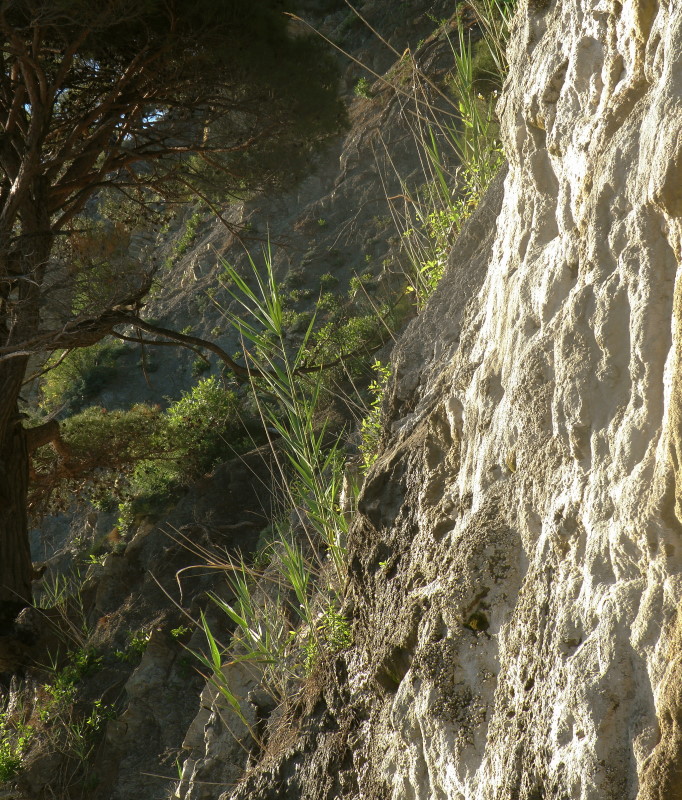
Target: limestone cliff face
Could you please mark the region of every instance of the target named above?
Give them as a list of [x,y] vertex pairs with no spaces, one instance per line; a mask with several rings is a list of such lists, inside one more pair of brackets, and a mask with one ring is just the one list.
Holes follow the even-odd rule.
[[682,798],[682,538],[682,297],[679,278],[682,238],[682,5],[648,0],[564,0],[549,4],[535,0],[519,11],[511,49],[511,76],[499,106],[509,166],[464,232],[440,289],[398,347],[383,451],[366,482],[350,540],[351,586],[348,604],[355,619],[355,647],[335,662],[301,725],[300,734],[222,797],[391,798],[398,800],[609,800]]

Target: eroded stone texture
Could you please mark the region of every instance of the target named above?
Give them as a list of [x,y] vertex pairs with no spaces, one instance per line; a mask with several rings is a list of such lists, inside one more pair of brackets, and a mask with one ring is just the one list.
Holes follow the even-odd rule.
[[[447,328],[452,289],[445,284],[428,313],[413,326],[398,356],[398,376],[392,399],[392,437],[367,486],[362,504],[366,522],[356,530],[357,596],[363,622],[369,642],[391,645],[397,631],[380,631],[381,619],[399,618],[399,630],[411,630],[400,658],[409,666],[367,731],[373,773],[387,797],[508,799],[673,798],[681,796],[680,749],[680,518],[680,256],[682,85],[682,10],[652,3],[562,2],[543,9],[534,4],[519,15],[511,53],[511,78],[500,105],[510,166],[485,282],[465,312],[461,333]],[[383,547],[397,559],[395,577],[381,584],[373,553]],[[393,508],[397,474],[405,492],[389,519],[374,509]],[[429,431],[439,447],[412,444],[419,431]],[[429,313],[445,333],[435,342],[428,335]],[[469,268],[458,258],[446,281]],[[402,585],[403,597],[390,590],[392,580]],[[408,610],[421,601],[420,611],[407,621]]]
[[[679,281],[682,199],[682,7],[673,3],[567,0],[550,4],[535,2],[519,12],[511,50],[511,77],[500,105],[510,172],[473,219],[431,304],[405,335],[397,353],[384,450],[363,487],[358,520],[351,533],[351,607],[355,618],[355,648],[337,662],[318,700],[337,724],[310,715],[305,737],[250,776],[233,797],[350,797],[428,800],[622,800],[671,800],[682,796],[682,627],[677,611],[682,594],[682,410],[682,311]],[[352,734],[342,723],[353,714]]]

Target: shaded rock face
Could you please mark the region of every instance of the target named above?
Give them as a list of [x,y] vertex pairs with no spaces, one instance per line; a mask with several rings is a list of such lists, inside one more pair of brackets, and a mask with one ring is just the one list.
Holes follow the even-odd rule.
[[424,800],[621,800],[671,800],[682,796],[682,674],[682,623],[677,615],[682,592],[682,469],[680,248],[682,228],[682,9],[674,4],[566,0],[560,3],[533,2],[518,14],[511,50],[511,77],[500,104],[509,171],[497,182],[459,241],[447,275],[424,314],[412,324],[397,351],[383,452],[368,477],[360,499],[360,513],[350,535],[350,595],[356,644],[330,667],[294,745],[270,757],[224,798],[384,798]]

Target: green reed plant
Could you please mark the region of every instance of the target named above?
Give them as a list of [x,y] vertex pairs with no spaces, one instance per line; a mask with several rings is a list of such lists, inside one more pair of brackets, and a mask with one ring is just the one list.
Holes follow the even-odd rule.
[[244,355],[251,370],[254,393],[264,421],[269,428],[275,431],[282,443],[288,469],[287,492],[293,507],[314,530],[333,562],[340,582],[344,579],[345,536],[348,526],[337,505],[342,483],[343,461],[340,436],[330,441],[326,425],[317,423],[323,388],[323,370],[307,367],[308,349],[315,323],[313,315],[297,346],[291,348],[286,341],[285,318],[283,299],[273,271],[270,248],[264,251],[264,270],[260,272],[250,255],[249,260],[256,289],[252,289],[240,274],[230,265],[224,265],[228,291],[246,313],[246,318],[230,312],[227,316],[245,342]]
[[242,313],[226,312],[226,316],[242,337],[244,357],[250,370],[253,395],[271,439],[271,445],[280,473],[282,496],[274,502],[281,507],[271,525],[271,540],[259,557],[260,570],[246,564],[243,558],[227,557],[224,562],[227,596],[211,595],[212,601],[235,627],[231,642],[226,648],[219,643],[202,616],[209,652],[197,655],[209,679],[227,705],[245,725],[243,699],[236,696],[229,680],[229,664],[248,665],[263,688],[279,703],[290,701],[325,653],[334,652],[350,643],[350,628],[340,609],[340,595],[345,578],[345,540],[348,526],[339,506],[344,461],[340,436],[331,435],[324,423],[317,422],[324,392],[322,371],[308,366],[316,315],[312,315],[296,346],[287,341],[285,304],[273,271],[271,253],[266,248],[262,269],[250,258],[249,281],[228,264],[224,268],[224,284]]
[[394,221],[401,234],[402,248],[410,265],[407,275],[408,290],[414,292],[418,310],[422,308],[442,277],[449,253],[462,226],[480,200],[504,159],[495,110],[497,96],[507,72],[506,47],[514,4],[503,0],[478,0],[474,5],[482,38],[475,40],[460,20],[454,42],[449,36],[453,65],[449,78],[450,98],[432,84],[415,65],[413,107],[400,98],[404,105],[404,120],[411,129],[421,164],[424,181],[416,190],[401,180],[401,193],[392,199],[391,208]]

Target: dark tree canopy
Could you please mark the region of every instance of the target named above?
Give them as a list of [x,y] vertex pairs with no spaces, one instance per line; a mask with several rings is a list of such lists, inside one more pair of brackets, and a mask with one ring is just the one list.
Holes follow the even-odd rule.
[[55,258],[55,246],[76,237],[91,198],[113,192],[143,206],[163,198],[178,198],[218,177],[223,192],[239,191],[277,181],[281,163],[290,168],[309,145],[337,128],[343,115],[335,93],[334,65],[310,38],[292,34],[281,2],[271,0],[0,0],[0,386],[0,636],[18,610],[30,599],[30,564],[26,532],[26,500],[29,447],[42,437],[34,431],[28,438],[17,403],[30,355],[93,344],[119,326],[134,323],[143,331],[151,328],[139,318],[139,304],[151,285],[152,271],[129,270],[122,261],[120,280],[111,280],[116,291],[99,292],[97,304],[66,302],[63,297],[86,296],[91,265],[72,248],[69,262]]
[[309,38],[287,36],[287,18],[276,10],[277,3],[236,0],[114,0],[101,4],[85,0],[6,0],[0,7],[0,34],[4,38],[0,100],[3,134],[1,157],[2,183],[0,225],[16,217],[29,185],[39,173],[45,186],[52,229],[62,229],[102,185],[149,186],[168,191],[164,182],[190,152],[225,172],[226,180],[236,186],[251,182],[271,151],[300,145],[304,139],[327,132],[338,119],[340,109],[332,93],[334,77],[331,63]]

